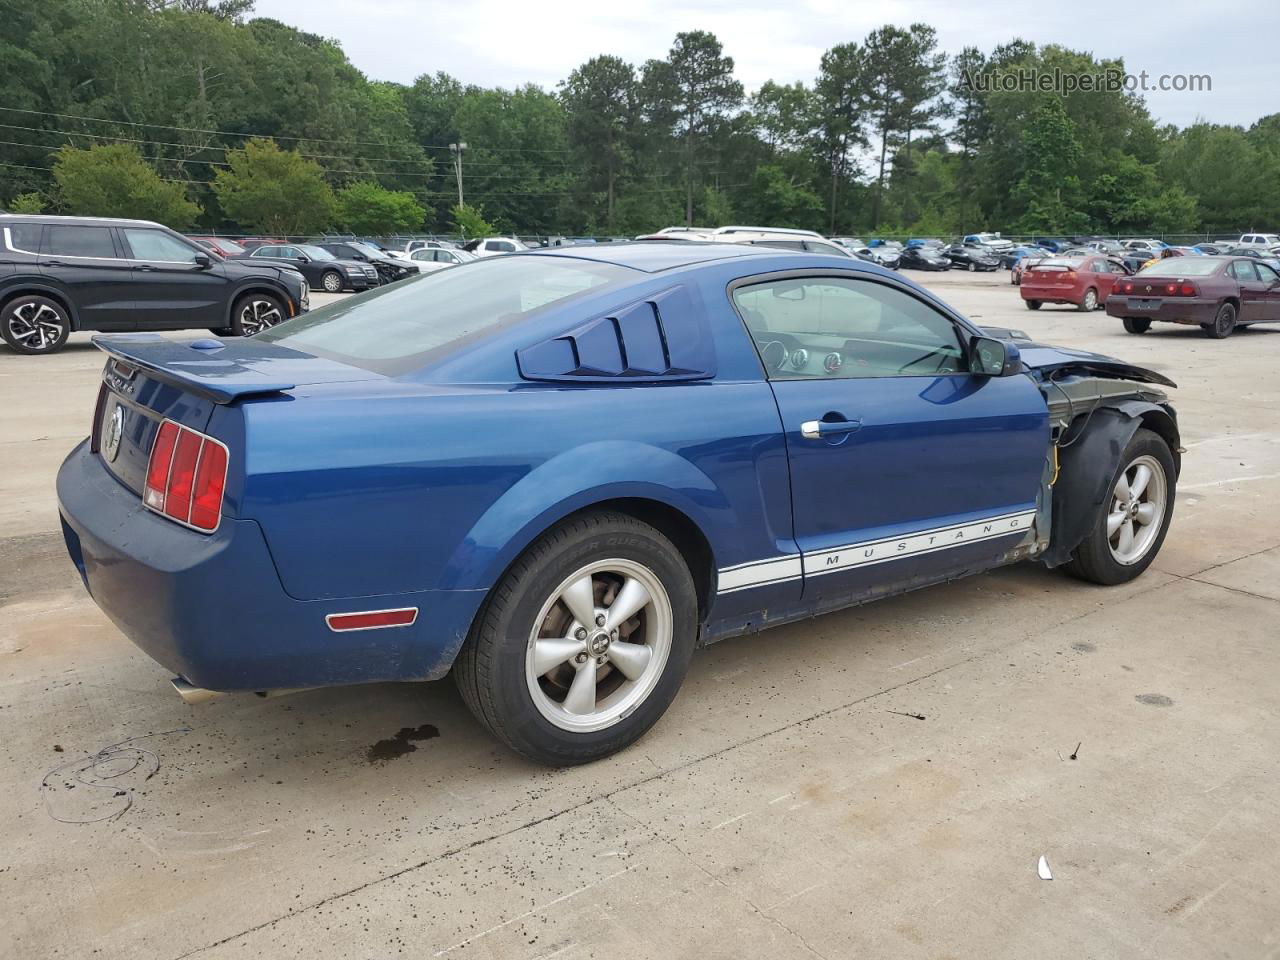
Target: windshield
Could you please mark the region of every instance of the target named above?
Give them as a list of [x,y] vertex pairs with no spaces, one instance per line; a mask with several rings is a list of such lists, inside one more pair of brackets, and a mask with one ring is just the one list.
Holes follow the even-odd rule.
[[1164,276],[1168,277],[1207,276],[1217,271],[1221,265],[1222,261],[1206,258],[1169,258],[1157,262],[1140,271],[1141,276]]
[[365,253],[374,255],[380,257],[386,256],[385,252],[381,249],[365,241],[352,241],[351,245],[360,249]]
[[320,247],[312,245],[301,245],[297,248],[312,259],[320,261],[327,261],[337,259],[333,254]]
[[201,243],[210,249],[225,256],[234,256],[246,253],[246,249],[239,244],[233,241],[225,239],[219,239],[215,241],[205,241]]
[[631,269],[612,264],[553,257],[530,256],[480,259],[454,268],[424,274],[355,298],[331,304],[261,332],[257,338],[394,377],[422,366],[433,351],[518,321],[544,306],[576,297],[601,286],[635,276]]

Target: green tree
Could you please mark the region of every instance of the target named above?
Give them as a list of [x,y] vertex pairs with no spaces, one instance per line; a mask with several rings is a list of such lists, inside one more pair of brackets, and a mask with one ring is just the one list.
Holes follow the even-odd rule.
[[45,200],[39,192],[26,192],[14,196],[9,206],[9,212],[17,214],[26,214],[30,215],[43,213],[45,206]]
[[166,182],[151,168],[132,145],[98,145],[85,149],[65,147],[58,151],[53,169],[61,206],[71,214],[153,220],[180,230],[188,227],[200,212],[198,206],[187,199],[182,184]]
[[758,167],[753,178],[751,194],[752,202],[751,219],[762,224],[809,229],[821,223],[824,205],[822,199],[810,186],[791,175],[779,164],[766,164]]
[[637,115],[637,81],[634,68],[619,58],[612,56],[597,56],[574,70],[561,85],[560,96],[566,110],[568,139],[583,171],[583,187],[590,191],[603,191],[606,203],[604,222],[610,232],[614,231],[617,182],[630,158],[628,137]]
[[361,181],[344,187],[337,194],[337,218],[346,228],[358,234],[384,236],[403,231],[414,231],[422,229],[425,213],[424,209],[411,193],[403,191],[392,191],[373,183]]
[[952,60],[949,93],[951,100],[950,114],[953,119],[951,138],[958,148],[959,160],[957,233],[968,233],[969,229],[976,156],[987,138],[988,128],[984,96],[979,87],[983,75],[986,71],[986,58],[978,48],[969,45]]
[[649,60],[643,70],[642,89],[647,111],[654,123],[667,126],[682,143],[684,156],[685,216],[686,224],[693,224],[695,173],[699,144],[725,122],[730,111],[739,106],[744,96],[742,84],[733,78],[734,58],[723,55],[722,43],[706,30],[678,33],[666,60]]
[[1055,94],[1044,94],[1021,136],[1021,151],[1024,157],[1025,168],[1012,193],[1024,203],[1025,212],[1017,225],[1026,232],[1063,232],[1080,230],[1087,225],[1087,219],[1073,206],[1080,181],[1074,173],[1082,154],[1074,123],[1068,116],[1060,98]]
[[815,115],[813,137],[816,149],[823,158],[829,178],[828,226],[831,233],[836,233],[839,187],[851,179],[857,168],[856,158],[858,151],[867,145],[866,127],[868,104],[866,50],[856,43],[844,43],[825,51],[821,59],[819,76],[815,84]]
[[213,190],[227,215],[245,226],[273,234],[294,235],[316,232],[329,226],[335,216],[335,198],[319,166],[294,150],[282,151],[273,140],[255,139],[247,142],[242,149],[226,151],[228,167],[217,171],[213,183]]
[[452,209],[453,220],[452,227],[465,238],[483,237],[496,233],[495,228],[484,218],[483,211],[479,208],[464,204],[455,204]]

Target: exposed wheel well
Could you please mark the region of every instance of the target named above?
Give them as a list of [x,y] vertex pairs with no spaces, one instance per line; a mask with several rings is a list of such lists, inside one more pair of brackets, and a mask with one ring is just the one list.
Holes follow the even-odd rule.
[[683,512],[659,501],[637,498],[620,498],[596,503],[579,512],[598,510],[610,510],[629,515],[657,529],[670,539],[685,558],[696,587],[700,620],[704,619],[708,611],[712,594],[715,569],[714,556],[709,543],[699,527]]
[[21,287],[0,293],[0,311],[13,300],[21,296],[28,295],[42,296],[57,303],[66,313],[70,320],[71,330],[79,330],[79,325],[76,313],[67,300],[61,293],[42,288],[31,288]]
[[1142,426],[1160,436],[1168,446],[1174,461],[1177,474],[1180,474],[1181,462],[1181,450],[1180,436],[1176,424],[1168,414],[1158,410],[1148,410],[1140,415]]

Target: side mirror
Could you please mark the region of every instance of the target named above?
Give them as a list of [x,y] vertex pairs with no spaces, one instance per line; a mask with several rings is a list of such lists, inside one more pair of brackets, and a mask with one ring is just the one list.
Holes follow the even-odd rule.
[[309,262],[309,258],[304,255],[300,255],[295,258],[296,262],[305,263]]
[[1018,347],[1010,341],[984,337],[974,337],[970,344],[970,360],[969,369],[972,376],[997,377],[1011,376],[1023,372]]
[[194,256],[193,260],[196,266],[201,269],[206,269],[210,268],[212,264],[212,259],[206,254],[198,253]]

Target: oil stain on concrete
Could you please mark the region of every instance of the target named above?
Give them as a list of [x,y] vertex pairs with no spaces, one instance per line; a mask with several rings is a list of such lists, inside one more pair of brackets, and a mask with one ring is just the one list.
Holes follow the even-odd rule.
[[416,742],[431,739],[439,736],[438,728],[430,724],[425,724],[416,728],[404,727],[394,737],[382,740],[369,747],[366,754],[368,762],[372,764],[384,763],[417,750]]
[[1143,694],[1135,696],[1135,700],[1140,703],[1147,705],[1165,707],[1173,705],[1173,700],[1165,695],[1159,694]]

